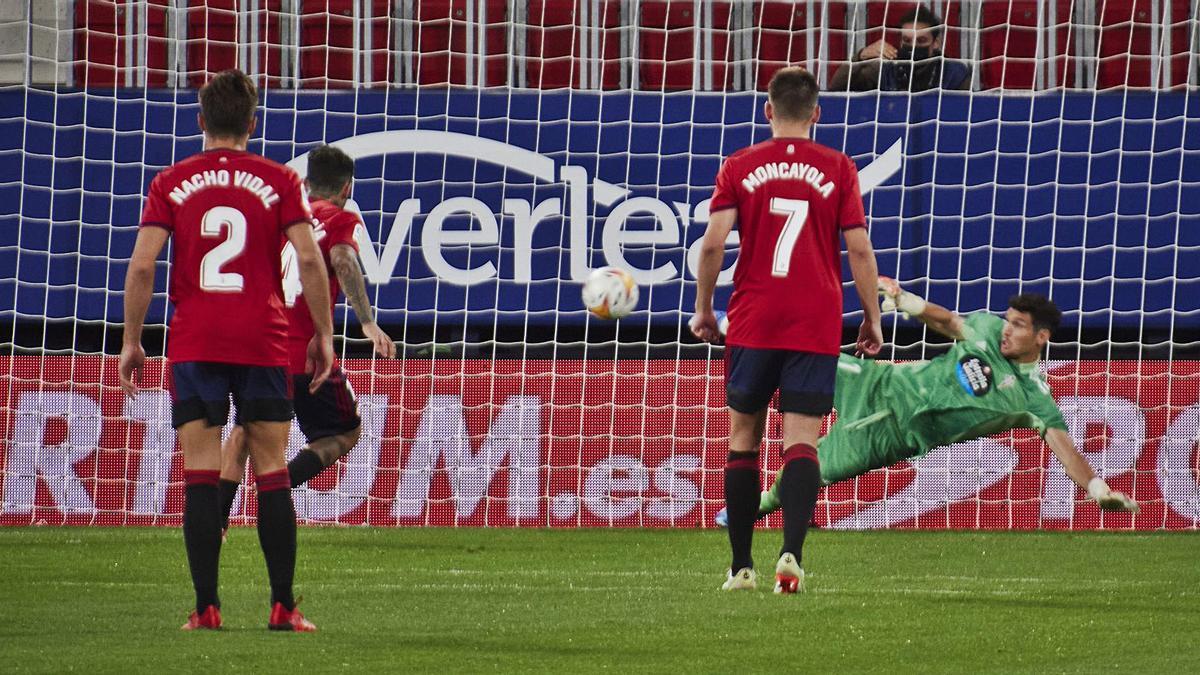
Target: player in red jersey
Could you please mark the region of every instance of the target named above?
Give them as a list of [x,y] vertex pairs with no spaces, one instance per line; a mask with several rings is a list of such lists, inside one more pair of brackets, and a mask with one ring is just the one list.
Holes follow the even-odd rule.
[[126,279],[124,338],[119,367],[122,389],[131,397],[138,393],[133,374],[146,358],[140,343],[144,318],[153,293],[156,259],[169,237],[173,237],[170,298],[174,306],[167,356],[171,365],[173,420],[184,456],[185,501],[183,531],[197,604],[184,629],[221,627],[217,586],[221,539],[218,488],[222,428],[227,419],[230,395],[242,416],[258,475],[258,529],[271,586],[270,629],[309,631],[315,628],[296,610],[292,590],[296,556],[296,525],[284,453],[292,413],[286,319],[280,273],[279,243],[285,236],[295,249],[307,305],[317,309],[314,334],[305,351],[314,389],[326,379],[333,362],[328,282],[312,230],[312,214],[300,180],[293,170],[245,150],[255,127],[256,87],[244,73],[234,70],[221,72],[200,90],[199,125],[204,134],[204,151],[162,170],[150,185]]
[[[290,373],[294,383],[296,419],[309,444],[287,465],[292,488],[303,484],[350,451],[358,441],[362,426],[353,392],[344,372],[335,365],[325,383],[312,394],[307,391],[310,378],[305,372],[305,348],[315,331],[307,304],[295,302],[303,286],[296,272],[294,249],[289,245],[282,250],[284,293],[289,323]],[[340,285],[361,324],[362,330],[380,357],[395,358],[396,345],[374,321],[357,255],[358,247],[353,234],[362,221],[357,213],[343,209],[350,192],[354,169],[354,161],[339,149],[327,145],[316,148],[309,153],[306,183],[316,223],[315,235],[328,270],[331,298],[336,299]],[[241,426],[235,426],[224,446],[219,487],[223,528],[227,527],[229,514],[249,456]],[[332,305],[323,312],[332,315]]]
[[730,304],[726,356],[727,404],[730,410],[730,455],[723,473],[732,559],[724,590],[754,589],[757,583],[750,552],[761,478],[758,449],[762,441],[768,404],[777,389],[783,420],[783,470],[780,478],[784,520],[784,542],[776,569],[776,592],[791,593],[803,589],[802,548],[817,498],[820,477],[816,446],[822,417],[831,411],[842,322],[842,297],[839,235],[844,236],[854,281],[865,314],[856,345],[861,353],[875,355],[881,347],[880,311],[876,298],[877,268],[867,232],[856,167],[849,156],[811,141],[810,132],[820,115],[816,78],[800,67],[781,68],[771,80],[765,114],[771,125],[773,138],[730,155],[719,170],[700,256],[695,314],[689,325],[696,337],[714,343],[720,336],[712,302],[715,285],[723,261],[725,241],[736,223],[741,239]]

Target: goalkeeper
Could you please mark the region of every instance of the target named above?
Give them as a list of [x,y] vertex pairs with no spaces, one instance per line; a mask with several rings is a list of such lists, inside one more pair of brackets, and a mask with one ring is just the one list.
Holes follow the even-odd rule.
[[[895,364],[858,358],[844,354],[839,357],[834,406],[838,417],[830,432],[818,442],[821,484],[828,485],[923,455],[933,448],[1019,428],[1032,428],[1040,434],[1072,480],[1105,510],[1137,512],[1138,504],[1122,493],[1110,489],[1077,450],[1038,366],[1038,358],[1059,323],[1062,314],[1051,301],[1035,293],[1013,296],[1004,319],[983,311],[963,317],[901,289],[894,280],[880,276],[879,287],[884,311],[897,310],[956,341],[950,351],[929,361]],[[774,487],[760,495],[760,516],[777,510],[780,503]],[[724,526],[725,510],[716,515],[717,524]]]

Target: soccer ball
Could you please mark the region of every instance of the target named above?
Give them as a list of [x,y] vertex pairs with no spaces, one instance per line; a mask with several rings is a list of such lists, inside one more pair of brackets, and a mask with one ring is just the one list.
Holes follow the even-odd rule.
[[593,271],[584,284],[582,290],[582,299],[585,306],[592,314],[603,319],[619,319],[627,316],[633,312],[637,305],[639,294],[638,288],[632,276],[626,271],[618,268],[606,266]]

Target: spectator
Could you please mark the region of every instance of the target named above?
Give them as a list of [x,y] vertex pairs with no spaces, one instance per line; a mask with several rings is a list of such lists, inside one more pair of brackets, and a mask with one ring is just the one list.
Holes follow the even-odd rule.
[[883,39],[865,47],[855,55],[852,63],[840,66],[834,75],[828,91],[925,91],[936,88],[965,90],[971,87],[971,68],[962,62],[943,58],[941,50],[943,25],[942,19],[924,7],[919,7],[902,16],[897,26],[901,32],[900,49]]

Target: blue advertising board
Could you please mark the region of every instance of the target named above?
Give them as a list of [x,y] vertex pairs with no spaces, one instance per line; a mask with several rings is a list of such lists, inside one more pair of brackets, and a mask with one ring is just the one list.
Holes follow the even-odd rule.
[[[382,323],[578,324],[585,320],[577,284],[590,269],[609,263],[633,270],[641,286],[641,305],[631,321],[677,325],[693,306],[695,247],[706,224],[708,200],[721,157],[768,136],[760,94],[537,91],[367,90],[355,92],[267,92],[254,150],[303,170],[306,152],[322,141],[335,142],[357,159],[353,203],[365,220],[363,260]],[[1200,324],[1200,96],[1194,93],[1124,92],[966,93],[824,95],[816,140],[851,154],[863,172],[892,148],[896,165],[874,167],[881,182],[864,197],[881,270],[954,310],[1001,309],[1018,290],[1047,293],[1065,310],[1067,325],[1168,327]],[[157,170],[200,149],[194,91],[55,92],[19,89],[0,92],[0,265],[0,317],[121,321],[123,281],[145,190]],[[147,321],[164,322],[167,301],[158,295]],[[847,323],[854,322],[855,298],[847,293]]]

